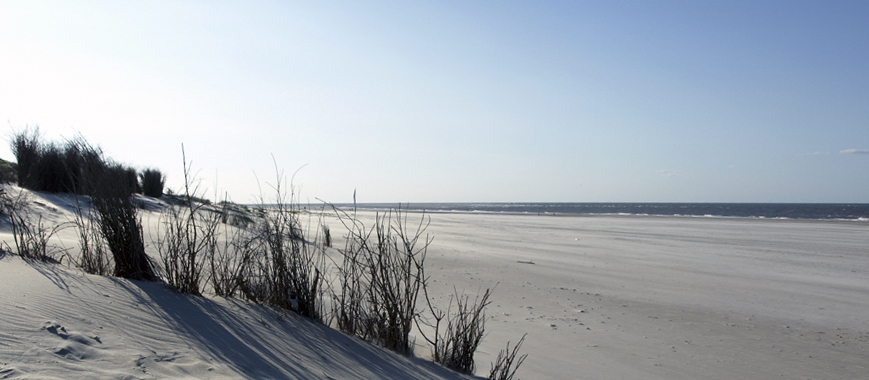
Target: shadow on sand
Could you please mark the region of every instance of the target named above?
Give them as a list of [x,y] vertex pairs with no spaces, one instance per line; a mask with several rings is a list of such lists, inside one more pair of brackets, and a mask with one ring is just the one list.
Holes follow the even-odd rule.
[[263,306],[230,299],[211,299],[178,294],[157,283],[118,280],[118,284],[140,299],[142,303],[151,305],[175,330],[198,342],[196,346],[205,348],[211,356],[250,378],[330,378],[427,379],[455,379],[468,378],[425,360],[398,355],[290,313],[285,314]]

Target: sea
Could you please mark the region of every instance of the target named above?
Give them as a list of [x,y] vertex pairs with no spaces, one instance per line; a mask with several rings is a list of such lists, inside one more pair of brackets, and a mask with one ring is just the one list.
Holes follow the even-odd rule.
[[[807,203],[407,203],[399,205],[403,210],[418,212],[423,211],[430,213],[456,212],[467,213],[490,213],[548,215],[602,215],[700,217],[718,217],[772,219],[811,219],[834,220],[869,221],[869,204],[829,204]],[[399,208],[398,203],[362,203],[357,205],[343,204],[334,205],[346,210],[355,207],[359,210],[384,211]]]

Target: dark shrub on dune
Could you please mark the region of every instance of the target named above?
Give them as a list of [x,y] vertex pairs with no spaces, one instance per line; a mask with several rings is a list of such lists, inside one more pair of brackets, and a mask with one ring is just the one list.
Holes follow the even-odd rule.
[[162,197],[165,184],[165,177],[158,169],[144,169],[139,175],[139,178],[142,191],[144,195],[156,198]]
[[[32,190],[59,193],[73,193],[89,195],[93,188],[103,185],[87,182],[96,178],[92,173],[101,170],[106,164],[100,149],[92,146],[80,135],[61,144],[40,141],[41,137],[38,128],[28,129],[14,133],[11,143],[12,150],[18,162],[17,177],[19,186]],[[118,187],[131,188],[137,193],[142,192],[137,171],[133,168],[112,164],[122,168],[123,175],[116,178]]]
[[11,149],[16,158],[18,164],[17,173],[18,183],[20,187],[28,188],[32,188],[32,182],[30,176],[30,170],[35,165],[39,158],[39,132],[38,128],[31,129],[27,127],[25,130],[14,133],[11,143]]
[[[141,226],[136,205],[132,196],[138,189],[137,175],[135,170],[113,162],[105,157],[99,149],[92,146],[81,137],[66,143],[68,171],[73,179],[75,191],[90,196],[95,228],[112,255],[115,276],[140,280],[157,281],[152,264],[145,252]],[[102,242],[93,242],[93,247],[102,247]],[[88,227],[86,223],[80,223],[79,228]]]
[[66,167],[64,157],[64,153],[61,148],[55,144],[51,143],[40,147],[39,154],[39,158],[31,168],[30,173],[31,185],[35,190],[56,193],[65,193],[74,191],[74,182],[71,174]]
[[75,184],[73,173],[67,165],[69,147],[60,146],[54,143],[43,143],[38,128],[30,129],[28,128],[23,131],[15,133],[11,142],[11,147],[18,163],[18,184],[22,187],[37,191],[58,192],[70,192],[74,190]]
[[[149,258],[145,253],[141,227],[132,194],[141,191],[136,170],[113,162],[104,157],[101,149],[91,146],[81,135],[60,145],[41,142],[38,128],[28,129],[13,134],[11,148],[18,161],[18,181],[20,186],[31,190],[82,194],[90,196],[93,212],[92,217],[100,236],[111,253],[115,264],[114,275],[126,278],[153,281],[157,280]],[[80,234],[86,240],[93,236],[85,231]],[[77,224],[80,228],[89,225],[82,220]],[[95,247],[101,247],[102,242],[92,242]],[[103,266],[103,261],[99,260],[98,266]],[[22,223],[28,222],[22,218]]]
[[100,231],[112,254],[115,265],[114,276],[141,280],[154,281],[158,280],[150,261],[145,252],[141,226],[139,220],[136,206],[131,196],[136,187],[129,183],[129,171],[120,165],[108,163],[100,170],[92,173],[94,177],[89,179],[94,185],[91,195],[92,204],[97,213],[97,221]]

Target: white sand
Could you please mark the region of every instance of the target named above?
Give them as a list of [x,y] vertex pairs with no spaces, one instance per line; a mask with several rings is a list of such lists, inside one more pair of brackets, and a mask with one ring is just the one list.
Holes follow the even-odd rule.
[[[508,340],[514,342],[527,332],[523,352],[530,355],[517,376],[526,379],[603,379],[864,378],[869,371],[869,222],[846,222],[654,217],[567,217],[477,214],[433,214],[429,232],[434,238],[427,260],[433,296],[443,305],[455,287],[472,293],[498,284],[489,311],[488,334],[477,356],[479,376],[487,374],[489,364]],[[268,309],[230,300],[183,297],[164,290],[158,285],[87,275],[57,266],[25,263],[8,255],[0,260],[0,378],[186,378],[458,378],[428,362],[397,356],[294,316],[280,318]],[[55,222],[66,217],[62,198],[45,197],[43,211]],[[76,242],[73,230],[61,236],[68,247]],[[338,247],[341,228],[331,220],[333,237]],[[157,214],[146,214],[145,226],[155,226]]]
[[494,319],[487,325],[491,333],[483,343],[477,362],[484,367],[507,340],[515,341],[524,333],[529,333],[523,348],[530,356],[518,373],[525,378],[552,379],[694,379],[775,378],[798,379],[857,379],[869,375],[869,222],[848,222],[669,217],[562,217],[519,215],[434,214],[429,232],[436,237],[427,261],[441,295],[453,286],[473,290],[498,284],[490,311]]

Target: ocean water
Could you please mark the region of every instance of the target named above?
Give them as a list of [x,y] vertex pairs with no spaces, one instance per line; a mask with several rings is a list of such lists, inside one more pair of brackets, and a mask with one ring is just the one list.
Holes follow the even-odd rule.
[[[804,204],[782,203],[414,203],[400,205],[410,211],[443,212],[463,212],[566,215],[637,215],[699,217],[773,218],[786,219],[819,219],[869,221],[869,204]],[[398,208],[398,204],[368,203],[355,205],[360,210],[376,210],[381,211]],[[342,204],[337,206],[347,209],[354,205]]]

